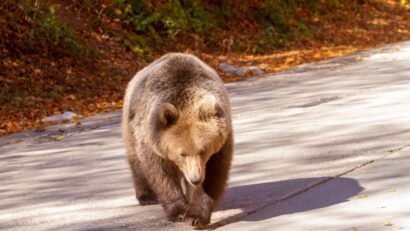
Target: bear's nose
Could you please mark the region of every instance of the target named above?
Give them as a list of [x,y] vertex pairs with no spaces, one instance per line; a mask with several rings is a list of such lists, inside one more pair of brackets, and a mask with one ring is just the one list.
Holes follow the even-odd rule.
[[201,184],[202,182],[200,178],[193,178],[195,179],[191,179],[190,181],[193,185],[197,186]]

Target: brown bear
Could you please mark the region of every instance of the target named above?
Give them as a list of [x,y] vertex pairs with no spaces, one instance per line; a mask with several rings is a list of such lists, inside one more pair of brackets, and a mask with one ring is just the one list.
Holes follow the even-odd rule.
[[231,164],[233,149],[233,138],[230,105],[227,92],[223,82],[212,68],[193,55],[178,53],[170,53],[155,61],[137,73],[128,85],[124,100],[122,128],[127,155],[133,178],[136,196],[141,206],[160,202],[164,208],[167,219],[171,221],[181,221],[193,226],[203,226],[209,224],[211,214],[223,195],[226,185]]

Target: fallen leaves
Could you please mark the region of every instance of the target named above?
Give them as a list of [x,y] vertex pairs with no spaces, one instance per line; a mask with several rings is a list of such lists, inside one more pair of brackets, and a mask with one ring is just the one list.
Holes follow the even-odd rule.
[[60,141],[64,139],[65,137],[62,135],[55,137],[56,142],[57,141]]
[[[60,114],[66,111],[72,111],[84,116],[90,116],[100,112],[121,109],[124,90],[128,81],[137,70],[147,64],[136,56],[106,31],[115,29],[118,33],[127,32],[119,23],[102,15],[77,9],[77,5],[60,12],[63,19],[67,24],[72,26],[80,39],[94,48],[101,55],[85,60],[78,60],[59,54],[54,54],[49,51],[43,51],[36,53],[17,52],[11,48],[0,44],[0,136],[29,129],[34,129],[40,132],[45,130],[45,124],[41,120],[48,116]],[[215,68],[223,61],[240,67],[247,66],[256,66],[268,72],[276,72],[289,69],[302,64],[346,55],[358,51],[410,38],[410,8],[402,2],[381,0],[379,1],[368,1],[364,4],[341,4],[336,8],[326,8],[319,14],[311,14],[305,9],[298,9],[296,17],[302,17],[309,30],[309,35],[299,37],[285,47],[257,55],[250,53],[251,47],[260,41],[255,35],[263,29],[255,21],[244,20],[228,22],[229,30],[220,32],[220,42],[213,47],[203,44],[203,46],[193,47],[192,41],[178,41],[175,47],[169,48],[173,51],[189,51],[197,54]],[[230,76],[220,73],[225,82],[242,80],[253,75],[237,76]],[[150,47],[154,58],[170,50],[162,47]],[[242,52],[236,54],[233,47],[240,43],[248,47]],[[120,9],[113,8],[114,18],[124,14]],[[101,1],[103,8],[112,7],[110,2]],[[195,33],[193,39],[199,42],[205,40]],[[95,24],[95,18],[101,16],[102,25]],[[8,22],[1,15],[0,22]],[[11,31],[1,31],[6,34],[15,33]],[[362,61],[364,57],[358,57],[355,61]]]
[[360,198],[358,199],[366,198],[369,196],[365,194],[359,194],[353,197],[356,198]]
[[393,223],[391,221],[386,221],[384,224],[384,226],[390,227],[388,226],[393,226]]
[[392,230],[402,230],[405,228],[401,226],[397,226],[399,227],[393,227]]
[[[222,55],[216,57],[212,56],[203,55],[206,61],[210,62],[210,60],[215,58],[222,61],[229,60],[233,64],[240,66],[251,65],[249,64],[257,63],[256,67],[257,66],[266,71],[270,73],[286,70],[299,65],[310,62],[319,61],[341,56],[350,54],[361,49],[357,47],[347,46],[335,46],[331,47],[325,47],[306,49],[297,49],[288,51],[276,52],[271,54],[263,55],[255,55],[237,54],[228,56]],[[222,78],[228,82],[244,79],[244,77],[236,76],[234,77],[222,74]]]

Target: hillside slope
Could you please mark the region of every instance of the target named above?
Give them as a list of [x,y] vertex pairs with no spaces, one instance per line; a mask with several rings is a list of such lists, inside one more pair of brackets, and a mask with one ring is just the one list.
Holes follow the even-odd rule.
[[[336,1],[305,0],[296,2],[281,0],[249,0],[240,2],[231,0],[180,0],[164,1],[96,0],[80,1],[44,0],[40,1],[28,0],[5,0],[0,2],[0,135],[33,128],[41,131],[44,125],[40,120],[46,116],[71,111],[87,116],[104,111],[121,108],[123,92],[127,82],[137,70],[162,54],[171,51],[191,52],[200,56],[215,68],[223,61],[238,65],[256,65],[270,72],[283,70],[305,63],[343,55],[388,43],[410,39],[410,8],[404,1],[381,0],[375,1],[358,0]],[[244,79],[240,76],[230,76],[220,73],[226,82]]]

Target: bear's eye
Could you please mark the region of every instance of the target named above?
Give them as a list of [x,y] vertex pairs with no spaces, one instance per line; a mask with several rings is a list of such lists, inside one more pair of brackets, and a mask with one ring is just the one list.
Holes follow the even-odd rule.
[[189,156],[185,153],[181,153],[180,155],[185,158],[185,157]]
[[199,156],[204,156],[205,155],[205,151],[204,150],[200,150],[199,152]]
[[222,118],[224,116],[224,112],[222,108],[223,107],[221,107],[218,105],[216,105],[215,110],[215,117],[220,118]]

